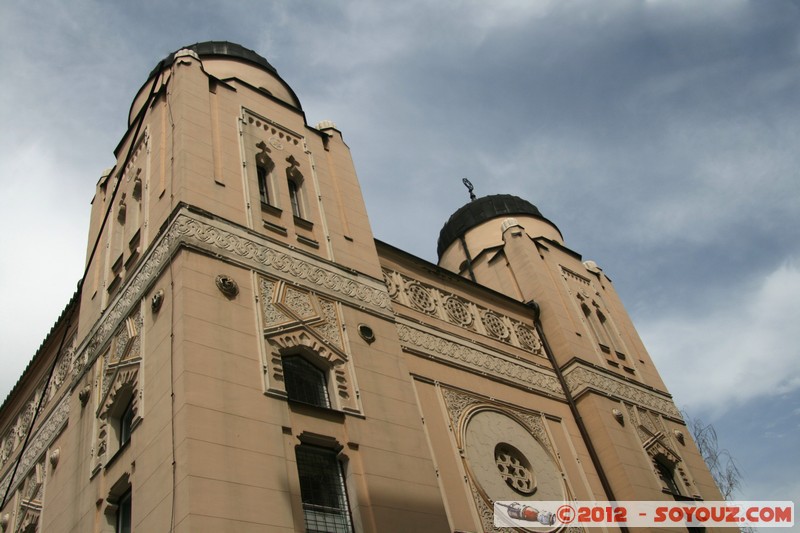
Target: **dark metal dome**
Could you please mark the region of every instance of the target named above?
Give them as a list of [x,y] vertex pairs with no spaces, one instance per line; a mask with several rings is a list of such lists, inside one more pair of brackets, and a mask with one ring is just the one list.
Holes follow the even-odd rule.
[[485,196],[463,206],[453,213],[440,231],[437,248],[437,252],[439,259],[447,248],[457,239],[462,236],[469,230],[488,220],[502,216],[527,215],[535,217],[550,223],[547,219],[543,217],[537,207],[528,201],[513,195],[503,194]]
[[[206,41],[183,47],[180,49],[188,49],[193,51],[201,57],[220,56],[227,56],[245,60],[260,66],[276,74],[276,69],[263,57],[258,54],[254,51],[232,42],[224,41]],[[177,51],[171,53],[163,59],[163,64],[158,65],[150,74],[148,78],[152,77],[158,69],[171,64]]]

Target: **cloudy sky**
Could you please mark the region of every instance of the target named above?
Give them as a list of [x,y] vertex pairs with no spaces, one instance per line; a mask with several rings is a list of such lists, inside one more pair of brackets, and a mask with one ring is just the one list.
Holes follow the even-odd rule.
[[438,231],[449,215],[469,199],[460,179],[468,176],[479,194],[512,193],[528,199],[561,228],[568,246],[597,262],[613,280],[679,406],[717,427],[721,443],[735,456],[746,478],[741,499],[800,499],[800,341],[800,34],[800,2],[789,0],[539,0],[356,2],[314,0],[221,2],[1,0],[0,11],[0,217],[0,401],[6,395],[72,294],[83,268],[90,201],[102,170],[113,165],[112,151],[124,131],[130,100],[159,59],[184,45],[206,40],[230,40],[263,54],[297,92],[311,125],[325,119],[335,120],[351,148],[377,238],[434,262]]

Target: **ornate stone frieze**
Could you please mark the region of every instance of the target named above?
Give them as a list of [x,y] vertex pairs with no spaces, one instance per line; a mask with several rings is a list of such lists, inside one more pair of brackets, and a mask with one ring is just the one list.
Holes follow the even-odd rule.
[[601,372],[593,368],[575,365],[569,368],[563,373],[572,396],[577,396],[587,390],[592,389],[615,398],[643,406],[672,418],[680,420],[681,416],[679,411],[671,400],[657,393],[631,383],[627,383],[619,379]]
[[449,364],[454,364],[470,371],[484,375],[489,375],[529,390],[534,390],[558,397],[563,397],[563,392],[555,376],[551,373],[520,359],[516,359],[499,352],[493,352],[464,344],[461,340],[433,330],[424,330],[413,324],[398,322],[398,333],[402,346],[406,349],[424,354]]
[[466,300],[456,295],[435,287],[429,286],[396,271],[384,270],[384,279],[389,295],[393,301],[468,330],[522,349],[531,353],[544,357],[542,346],[537,332],[528,325]]
[[248,262],[260,269],[297,283],[305,285],[310,284],[322,293],[326,293],[348,303],[368,308],[375,312],[388,315],[390,311],[390,299],[384,286],[357,274],[338,269],[332,265],[276,244],[264,241],[242,231],[236,231],[233,227],[224,228],[222,222],[200,220],[186,214],[177,217],[170,229],[170,233],[181,242],[201,248],[209,248],[216,253],[227,256],[235,260]]
[[[4,468],[16,451],[23,443],[32,425],[35,412],[44,391],[44,383],[42,383],[27,400],[22,407],[12,419],[13,421],[0,436],[0,469]],[[68,359],[67,354],[62,354],[60,363],[55,370],[46,396],[41,407],[41,412],[46,412],[54,401],[52,391],[58,388],[54,383],[57,378],[59,368],[63,367],[63,360]]]
[[[66,394],[61,399],[57,405],[38,429],[29,442],[28,446],[23,453],[14,483],[15,485],[25,478],[30,470],[61,431],[69,417],[70,395]],[[4,494],[11,482],[11,472],[8,472],[0,483],[0,494]]]

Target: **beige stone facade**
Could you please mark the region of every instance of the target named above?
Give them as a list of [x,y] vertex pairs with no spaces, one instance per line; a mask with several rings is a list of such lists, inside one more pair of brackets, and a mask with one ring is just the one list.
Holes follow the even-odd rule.
[[232,43],[202,43],[172,54],[158,65],[133,101],[127,132],[116,149],[117,164],[100,179],[92,205],[87,277],[0,410],[0,532],[89,532],[136,531],[224,532],[301,531],[406,532],[492,531],[492,500],[717,500],[721,498],[686,427],[607,276],[566,246],[557,228],[526,201],[503,195],[481,198],[459,210],[441,232],[439,266],[374,240],[349,150],[333,124],[308,125],[295,93],[263,58]]

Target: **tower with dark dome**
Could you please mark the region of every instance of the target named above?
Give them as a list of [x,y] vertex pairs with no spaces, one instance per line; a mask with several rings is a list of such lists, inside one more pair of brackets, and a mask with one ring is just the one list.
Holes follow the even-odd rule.
[[[230,42],[203,42],[179,49],[160,60],[133,97],[126,130],[114,154],[114,165],[100,176],[93,199],[85,279],[0,410],[0,532],[231,532],[254,531],[363,533],[495,531],[493,502],[518,501],[534,506],[573,500],[716,500],[720,498],[681,417],[604,271],[569,248],[557,227],[529,201],[503,193],[473,200],[453,214],[439,233],[437,266],[374,238],[348,147],[333,122],[308,125],[297,95],[265,57]],[[565,530],[543,525],[528,530]]]

